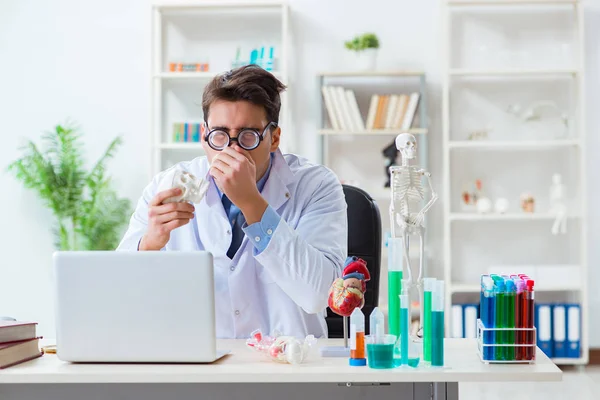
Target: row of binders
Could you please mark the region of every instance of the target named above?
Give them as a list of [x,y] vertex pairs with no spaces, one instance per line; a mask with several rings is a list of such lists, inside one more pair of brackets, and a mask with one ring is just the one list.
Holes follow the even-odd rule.
[[579,304],[537,304],[535,322],[537,329],[537,345],[548,357],[561,358],[579,358],[581,345],[581,308]]
[[409,94],[376,94],[371,96],[366,122],[362,117],[354,91],[338,86],[322,86],[322,93],[329,120],[334,130],[358,131],[385,129],[393,129],[404,130],[412,128],[419,102],[420,94],[416,92]]
[[450,336],[454,338],[470,338],[475,339],[477,336],[477,320],[479,317],[479,304],[453,304],[451,308],[451,329]]

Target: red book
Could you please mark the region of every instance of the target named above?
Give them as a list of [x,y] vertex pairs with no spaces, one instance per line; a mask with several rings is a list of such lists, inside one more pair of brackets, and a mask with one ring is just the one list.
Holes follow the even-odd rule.
[[32,339],[4,344],[0,344],[0,369],[6,368],[26,361],[40,357],[43,353],[39,350],[39,338]]
[[10,321],[0,320],[0,344],[4,343],[8,343],[32,339],[36,337],[36,327],[37,323],[31,322],[14,321]]

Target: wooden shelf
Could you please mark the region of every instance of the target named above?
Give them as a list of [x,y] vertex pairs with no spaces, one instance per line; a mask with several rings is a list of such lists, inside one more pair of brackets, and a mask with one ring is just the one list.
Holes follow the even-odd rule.
[[451,149],[477,149],[500,150],[540,150],[557,148],[561,148],[580,145],[580,141],[576,139],[559,139],[555,140],[520,141],[501,141],[485,140],[463,141],[449,141],[447,146]]
[[428,129],[414,128],[406,130],[396,129],[378,129],[355,131],[342,130],[326,129],[322,129],[318,130],[318,135],[365,135],[369,136],[378,135],[398,135],[402,133],[422,134],[426,134]]
[[415,70],[397,70],[395,71],[392,70],[388,71],[336,71],[322,72],[317,74],[318,76],[327,77],[406,77],[415,76],[419,77],[425,75],[425,71]]

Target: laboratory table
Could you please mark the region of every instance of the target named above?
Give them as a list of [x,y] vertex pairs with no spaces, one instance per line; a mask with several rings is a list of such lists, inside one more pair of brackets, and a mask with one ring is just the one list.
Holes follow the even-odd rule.
[[242,340],[219,340],[218,348],[231,350],[231,354],[213,364],[77,364],[60,361],[55,354],[47,354],[37,359],[0,371],[0,400],[20,399],[132,399],[262,399],[363,399],[370,398],[403,400],[418,399],[452,400],[459,399],[459,385],[463,382],[502,382],[559,381],[563,378],[560,369],[538,349],[536,364],[484,365],[478,357],[476,340],[468,339],[445,339],[445,368],[432,368],[376,370],[365,367],[350,367],[346,358],[320,358],[318,347],[342,344],[339,340],[320,340],[306,363],[298,365],[278,364],[247,348]]

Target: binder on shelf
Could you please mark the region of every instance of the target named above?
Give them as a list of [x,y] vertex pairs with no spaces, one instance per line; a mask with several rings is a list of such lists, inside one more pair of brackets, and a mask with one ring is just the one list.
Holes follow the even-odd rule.
[[579,304],[570,304],[566,306],[567,310],[567,346],[566,357],[573,358],[580,358],[581,333],[581,309]]
[[558,304],[553,306],[553,316],[552,320],[553,326],[553,343],[554,347],[553,356],[558,358],[562,358],[567,356],[567,342],[566,338],[567,332],[567,323],[566,306],[563,304]]
[[537,329],[537,346],[549,357],[553,357],[552,328],[552,306],[549,304],[538,304],[536,306],[535,325]]
[[452,338],[464,338],[464,333],[463,312],[463,308],[461,304],[452,305],[451,310],[452,320],[451,318],[452,324]]
[[464,327],[464,338],[477,338],[477,329],[478,309],[478,305],[474,304],[464,304],[463,307],[463,311],[464,317],[463,315]]

